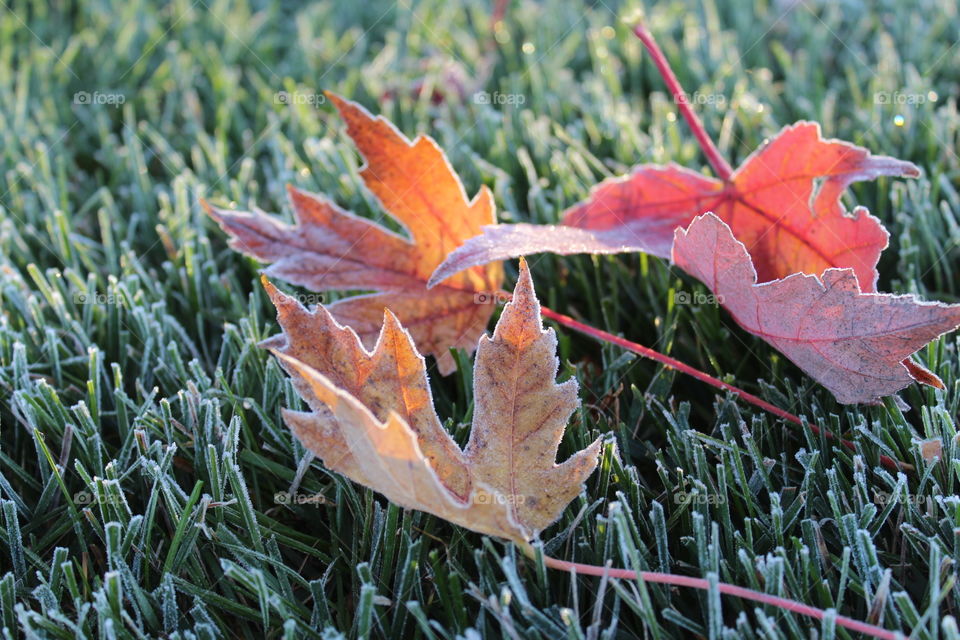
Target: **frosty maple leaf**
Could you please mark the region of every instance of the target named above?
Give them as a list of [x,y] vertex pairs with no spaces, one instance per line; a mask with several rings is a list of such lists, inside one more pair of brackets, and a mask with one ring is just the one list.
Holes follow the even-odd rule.
[[629,176],[608,179],[594,188],[589,198],[565,212],[562,225],[495,225],[484,227],[483,235],[470,239],[452,253],[430,278],[435,284],[463,269],[496,260],[547,251],[557,254],[643,252],[670,259],[675,229],[689,225],[700,214],[712,212],[725,222],[751,253],[761,282],[773,280],[798,272],[817,274],[828,268],[853,268],[863,291],[873,291],[877,280],[876,263],[889,238],[881,223],[861,206],[847,213],[839,200],[844,190],[853,182],[885,176],[915,176],[920,173],[912,163],[870,154],[867,150],[842,141],[822,139],[817,123],[802,122],[787,127],[751,156],[726,180],[710,177],[673,164],[666,166],[639,165]]
[[477,303],[477,293],[497,292],[502,282],[502,265],[495,263],[469,269],[435,289],[427,290],[424,283],[448,253],[496,219],[492,193],[484,185],[471,201],[440,147],[428,136],[418,136],[412,143],[383,117],[374,117],[360,106],[330,93],[326,94],[347,123],[347,131],[367,163],[359,170],[363,181],[380,202],[386,213],[404,226],[410,238],[402,237],[371,221],[346,212],[325,197],[287,187],[297,224],[291,226],[261,211],[245,212],[220,209],[205,204],[209,213],[231,237],[230,246],[270,265],[263,272],[316,291],[343,290],[371,290],[377,292],[343,299],[327,307],[339,321],[355,329],[367,347],[375,343],[384,307],[392,309],[411,333],[420,349],[436,357],[440,372],[445,375],[456,369],[449,347],[471,350],[487,325],[494,306]]
[[311,412],[284,411],[284,419],[298,439],[331,469],[381,493],[400,506],[426,511],[469,529],[521,542],[528,540],[557,519],[598,463],[600,439],[559,465],[554,461],[568,419],[578,405],[576,380],[557,384],[556,337],[551,329],[544,330],[530,275],[524,262],[512,301],[505,306],[492,337],[484,336],[479,340],[474,371],[474,421],[468,445],[462,451],[443,428],[434,410],[424,363],[408,333],[389,310],[385,311],[382,330],[372,351],[365,350],[354,330],[343,326],[320,304],[312,312],[268,284],[267,289],[276,306],[283,333],[265,342],[291,376],[297,390],[311,408]]
[[862,293],[853,269],[827,269],[819,276],[796,273],[774,281],[758,284],[753,261],[744,244],[736,239],[729,226],[713,214],[708,213],[694,220],[687,229],[677,229],[672,258],[676,264],[708,285],[741,326],[770,343],[820,383],[833,391],[840,403],[854,403],[872,400],[895,393],[913,381],[912,373],[900,363],[923,345],[960,324],[960,305],[922,302],[911,295]]
[[[919,174],[914,164],[883,156],[874,156],[862,148],[840,141],[823,139],[816,123],[800,123],[786,128],[762,148],[754,153],[726,180],[708,177],[678,166],[639,166],[630,176],[606,180],[594,189],[589,199],[566,212],[563,225],[547,226],[522,224],[485,227],[483,235],[469,240],[449,256],[429,281],[434,284],[465,267],[508,257],[546,251],[558,254],[644,252],[671,259],[697,278],[700,271],[687,268],[710,257],[675,261],[674,234],[679,228],[698,233],[706,226],[691,227],[696,217],[710,211],[748,251],[754,273],[742,286],[776,282],[793,274],[820,275],[828,269],[850,269],[859,287],[857,293],[874,293],[878,275],[876,266],[889,235],[881,223],[861,206],[847,213],[839,199],[851,182],[885,175],[910,176]],[[957,326],[947,305],[930,306],[899,304],[902,313],[937,314],[940,331],[925,339],[929,331],[898,332],[901,343],[890,352],[911,348],[893,370],[881,371],[885,359],[864,352],[853,375],[834,376],[826,369],[845,366],[816,350],[801,359],[795,349],[783,350],[784,340],[775,340],[740,314],[732,313],[740,325],[772,344],[845,403],[870,402],[903,388],[913,380],[941,387],[938,377],[907,358],[931,339]],[[810,308],[812,324],[827,328],[832,325],[822,305]],[[865,378],[875,379],[877,384],[860,384]],[[707,250],[708,242],[695,245]],[[776,313],[775,307],[760,312]],[[699,278],[712,288],[713,282]]]
[[[839,199],[851,183],[886,176],[916,177],[920,171],[911,163],[884,156],[874,156],[865,149],[843,141],[823,139],[816,123],[802,122],[787,127],[751,155],[735,172],[725,163],[687,103],[677,100],[720,177],[713,178],[676,165],[662,166],[640,165],[628,176],[606,180],[592,190],[590,198],[567,211],[561,225],[544,226],[527,224],[490,226],[451,254],[428,282],[435,285],[458,271],[494,260],[546,251],[564,255],[579,253],[607,254],[639,251],[675,260],[678,265],[700,278],[706,261],[717,258],[717,268],[734,268],[739,262],[707,254],[676,261],[675,232],[688,227],[687,235],[707,232],[707,224],[692,226],[697,217],[710,212],[747,251],[751,269],[739,269],[745,296],[756,283],[771,285],[765,292],[793,290],[774,285],[796,274],[825,277],[831,269],[847,269],[858,286],[840,301],[855,305],[856,296],[875,294],[878,275],[876,266],[890,234],[863,206],[847,212]],[[844,403],[870,402],[903,388],[912,380],[943,388],[938,377],[908,357],[933,338],[958,326],[954,306],[925,304],[910,298],[898,302],[899,329],[874,344],[876,351],[862,350],[857,358],[836,358],[821,351],[822,343],[811,341],[801,352],[762,330],[755,320],[730,309],[738,323],[782,351]],[[820,303],[805,308],[812,316],[805,321],[824,330],[823,339],[830,339],[831,331],[844,332],[833,324],[843,314]],[[637,26],[636,33],[643,40],[676,97],[684,96],[663,55],[643,26]],[[776,306],[767,298],[766,306],[756,309],[758,315],[781,313],[790,305]],[[705,239],[688,244],[706,252],[713,245]],[[854,366],[848,375],[837,375],[828,369]],[[889,363],[889,353],[906,353],[901,362]],[[909,332],[910,317],[918,330]]]

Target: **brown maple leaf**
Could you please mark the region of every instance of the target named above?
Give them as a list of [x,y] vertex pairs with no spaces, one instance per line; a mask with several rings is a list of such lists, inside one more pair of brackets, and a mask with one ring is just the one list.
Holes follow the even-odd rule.
[[342,326],[322,304],[312,311],[267,284],[283,333],[265,342],[291,376],[297,390],[311,408],[311,412],[284,411],[284,419],[298,439],[329,468],[379,492],[402,507],[423,510],[475,531],[523,542],[555,521],[597,465],[600,439],[559,465],[554,462],[567,422],[579,404],[575,379],[557,385],[556,338],[552,329],[544,330],[529,271],[524,262],[512,301],[505,306],[492,337],[481,337],[474,370],[474,421],[469,441],[463,452],[443,428],[434,411],[424,363],[411,338],[389,310],[385,312],[382,330],[372,351],[366,351],[353,329]]
[[503,273],[499,262],[469,269],[438,288],[427,290],[424,283],[449,252],[496,220],[492,193],[484,185],[473,199],[468,199],[462,184],[437,144],[428,136],[418,136],[412,143],[383,117],[374,117],[360,106],[331,93],[326,94],[347,123],[347,131],[366,162],[359,175],[382,205],[385,212],[404,226],[410,238],[400,236],[371,221],[346,212],[325,197],[287,187],[297,224],[291,226],[261,211],[245,212],[225,210],[205,205],[209,213],[231,237],[230,247],[270,264],[263,272],[315,291],[344,290],[370,290],[376,293],[342,299],[328,307],[335,318],[355,329],[367,347],[375,343],[384,307],[392,310],[411,333],[421,351],[435,356],[440,372],[445,375],[456,369],[449,348],[472,349],[485,329],[494,308],[489,302],[501,286]]

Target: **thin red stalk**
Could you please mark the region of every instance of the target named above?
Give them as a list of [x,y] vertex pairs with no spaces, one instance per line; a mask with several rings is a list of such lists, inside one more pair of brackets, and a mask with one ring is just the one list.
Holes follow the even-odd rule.
[[[605,342],[611,343],[680,371],[717,388],[731,392],[748,402],[790,422],[803,425],[800,418],[773,405],[752,394],[654,350],[583,323],[545,307],[541,307],[542,314],[560,324]],[[728,180],[734,171],[722,156],[688,102],[682,88],[660,49],[647,29],[641,23],[633,30],[650,53],[682,113],[714,170],[721,179]],[[716,588],[722,593],[772,606],[819,620],[827,617],[824,610],[796,601],[725,583],[719,582]],[[631,570],[586,565],[543,556],[546,566],[583,575],[604,576],[625,579],[638,579],[638,573]],[[646,582],[688,587],[707,591],[712,587],[707,579],[657,572],[639,572],[639,578]],[[844,616],[836,615],[835,622],[842,627],[883,640],[897,640],[904,638],[902,634]],[[855,449],[854,443],[838,438],[830,432],[811,424],[812,431],[829,439],[836,439],[849,449]],[[913,470],[913,466],[881,455],[881,463],[888,468]],[[533,548],[523,544],[524,552],[534,558]]]
[[491,24],[496,25],[496,23],[501,22],[505,17],[507,9],[510,3],[510,0],[495,0],[494,9],[491,15]]
[[[731,392],[745,401],[788,421],[803,426],[803,422],[800,418],[738,387],[734,386],[673,358],[650,348],[588,325],[545,307],[541,307],[541,311],[544,316],[562,325],[604,342],[616,345],[642,356],[661,363],[666,366],[682,372],[719,389]],[[850,450],[855,450],[855,443],[839,438],[831,432],[808,423],[814,434],[821,434],[828,439],[837,440]],[[883,466],[893,470],[914,470],[912,465],[881,455],[879,460]]]
[[664,55],[651,34],[641,22],[634,27],[634,33],[641,41],[652,57],[654,62],[673,96],[675,102],[691,129],[705,155],[719,178],[725,181],[731,177],[733,169],[722,155],[706,131],[702,123],[690,105],[687,97]]
[[[679,108],[711,165],[719,178],[728,181],[734,171],[716,146],[688,101],[686,95],[662,51],[649,31],[641,22],[634,27],[634,33],[641,41],[651,56]],[[604,341],[613,343],[674,368],[716,387],[736,394],[744,400],[795,424],[803,424],[799,418],[755,396],[651,349],[594,328],[544,308],[544,315],[570,327]],[[913,470],[912,465],[894,460],[885,455],[880,457],[882,465],[895,470]],[[827,439],[838,439],[835,435],[810,424],[811,430],[816,434],[823,433]],[[850,441],[839,439],[848,449],[855,450],[855,445]]]
[[[826,613],[821,609],[792,600],[721,582],[716,585],[721,593],[777,607],[784,610],[822,620]],[[584,575],[603,576],[633,580],[637,579],[637,573],[631,570],[602,567],[565,561],[548,556],[543,556],[546,566],[556,569],[573,572]],[[640,572],[639,576],[643,581],[706,590],[710,590],[710,584],[707,579],[657,572]],[[847,617],[838,615],[835,619],[837,624],[850,630],[884,640],[895,640],[903,638],[902,634]],[[531,549],[524,549],[528,556],[532,553]]]

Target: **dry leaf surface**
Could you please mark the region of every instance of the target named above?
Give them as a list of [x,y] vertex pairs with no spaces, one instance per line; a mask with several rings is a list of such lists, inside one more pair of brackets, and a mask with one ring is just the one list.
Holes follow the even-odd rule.
[[505,306],[493,335],[480,338],[474,373],[475,418],[467,447],[462,451],[443,428],[434,410],[423,358],[417,352],[411,336],[389,310],[385,312],[382,330],[372,351],[366,351],[353,329],[342,326],[322,304],[309,312],[299,302],[266,284],[284,333],[265,342],[291,376],[297,389],[312,411],[284,411],[285,420],[298,439],[331,469],[379,492],[402,507],[423,510],[475,531],[519,541],[528,540],[557,519],[595,467],[599,456],[599,439],[558,466],[555,459],[567,422],[578,405],[576,380],[557,384],[556,338],[552,330],[544,330],[529,271],[524,262],[512,301]]
[[876,295],[877,263],[890,235],[878,220],[862,207],[846,212],[839,198],[851,183],[886,176],[917,176],[920,171],[911,163],[876,155],[846,142],[823,139],[817,124],[802,122],[785,128],[771,141],[751,155],[727,181],[712,178],[678,166],[639,166],[630,176],[604,181],[593,190],[589,199],[566,212],[563,225],[543,226],[527,224],[489,226],[449,256],[429,281],[435,284],[464,268],[509,257],[547,251],[559,254],[645,252],[669,259],[707,285],[741,326],[771,344],[845,403],[868,403],[896,392],[915,381],[943,388],[939,378],[909,357],[932,339],[959,326],[958,306],[921,302],[911,296]]
[[327,307],[337,320],[354,328],[366,346],[372,347],[378,336],[383,308],[390,308],[414,337],[420,350],[437,358],[439,370],[445,375],[456,369],[449,348],[473,349],[492,315],[492,305],[484,303],[502,286],[502,265],[494,263],[467,269],[441,286],[427,291],[425,282],[449,252],[496,220],[492,194],[485,186],[470,200],[440,147],[426,135],[410,141],[383,117],[374,117],[356,103],[327,94],[347,124],[347,132],[366,161],[359,173],[367,188],[376,196],[386,213],[405,227],[408,237],[395,234],[383,226],[349,213],[324,196],[287,187],[296,222],[293,226],[259,210],[248,212],[220,209],[207,205],[208,212],[231,237],[231,247],[270,265],[263,273],[319,292],[334,290],[368,290],[374,293],[346,298]]
[[577,253],[609,253],[641,251],[669,259],[675,230],[689,225],[697,216],[711,211],[727,224],[752,255],[761,283],[800,272],[817,275],[829,268],[852,268],[864,291],[873,291],[877,279],[876,264],[889,236],[879,221],[861,207],[847,213],[839,199],[850,183],[886,176],[917,176],[920,172],[912,163],[870,154],[867,150],[842,141],[822,139],[817,123],[802,122],[787,127],[744,161],[727,182],[677,166],[638,166],[631,175],[607,180],[596,186],[587,200],[566,211],[562,226],[500,225],[487,227],[482,235],[465,243],[442,264],[430,281],[435,284],[465,268],[497,260],[544,251],[566,255]]
[[755,268],[746,247],[736,239],[728,226],[712,213],[697,218],[687,229],[677,230],[673,251],[673,261],[707,285],[741,326],[768,342],[834,394],[843,403],[869,402],[897,392],[915,380],[902,361],[930,341],[960,324],[960,306],[918,301],[913,295],[862,293],[853,269],[826,269],[820,277],[798,273],[779,280],[758,284]]

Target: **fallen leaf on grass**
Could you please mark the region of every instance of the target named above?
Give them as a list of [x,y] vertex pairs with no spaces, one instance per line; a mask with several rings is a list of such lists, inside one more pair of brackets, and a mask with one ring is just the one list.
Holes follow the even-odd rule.
[[876,263],[889,238],[881,223],[861,207],[846,213],[839,198],[851,182],[874,179],[880,176],[919,176],[919,171],[913,164],[883,156],[874,156],[864,149],[842,141],[822,139],[817,123],[802,122],[787,127],[755,153],[726,181],[703,175],[677,165],[637,167],[631,175],[606,180],[593,189],[590,198],[565,212],[562,225],[544,226],[524,224],[487,226],[481,236],[471,239],[451,254],[430,279],[433,285],[463,269],[496,260],[545,251],[561,254],[643,252],[669,259],[675,229],[689,225],[696,216],[711,211],[724,221],[751,253],[761,282],[782,278],[797,272],[818,274],[828,268],[853,268],[863,291],[873,291],[877,280]]
[[448,253],[496,219],[492,194],[485,186],[469,201],[463,186],[436,142],[423,135],[411,142],[383,117],[374,117],[358,105],[328,92],[328,96],[346,122],[347,130],[366,162],[359,175],[389,215],[404,226],[410,238],[400,236],[371,221],[346,212],[325,197],[287,187],[297,223],[291,226],[261,211],[245,212],[220,209],[205,204],[209,213],[231,237],[231,247],[270,265],[264,273],[316,291],[343,290],[369,290],[377,292],[343,299],[327,307],[337,320],[354,328],[366,346],[371,347],[377,339],[384,307],[392,310],[412,334],[420,350],[436,357],[440,372],[445,375],[456,369],[449,348],[472,350],[489,321],[494,305],[482,303],[501,287],[503,272],[499,262],[469,269],[435,289],[426,290],[425,282]]
[[[862,206],[847,213],[839,200],[850,183],[885,176],[917,176],[920,170],[908,162],[870,154],[867,150],[842,141],[822,139],[818,124],[803,122],[784,128],[775,138],[753,154],[726,180],[705,176],[678,166],[640,166],[629,176],[604,181],[594,189],[589,199],[566,212],[563,225],[544,226],[527,224],[489,226],[450,255],[429,280],[432,286],[465,268],[505,258],[545,251],[565,255],[580,253],[606,254],[639,251],[669,259],[710,287],[741,326],[774,346],[844,403],[872,402],[915,381],[942,388],[940,378],[909,358],[926,343],[960,324],[956,306],[920,302],[910,296],[876,296],[877,262],[890,237],[883,225]],[[826,333],[808,340],[765,330],[762,319],[803,310],[807,317],[782,319],[783,324],[800,323],[804,332],[815,326]],[[738,248],[735,256],[716,255],[717,222]],[[840,329],[835,323],[858,317],[860,331],[875,331],[877,336],[847,344],[858,329]],[[816,289],[831,289],[840,285],[845,293],[828,303],[810,304]],[[675,240],[684,228],[685,249],[678,253]],[[714,222],[697,223],[706,212]],[[873,309],[868,325],[864,309]],[[788,300],[788,292],[798,293],[799,298]],[[699,233],[713,234],[698,240]],[[834,305],[852,305],[848,310]]]
[[342,326],[322,304],[308,312],[297,301],[266,284],[284,332],[265,342],[291,376],[298,391],[310,407],[311,412],[284,411],[284,419],[298,439],[331,469],[381,493],[400,506],[425,511],[477,532],[526,542],[557,519],[598,463],[600,439],[559,465],[554,462],[568,419],[578,405],[576,380],[555,384],[558,365],[555,333],[542,327],[540,311],[527,266],[523,263],[512,301],[505,306],[492,337],[482,336],[478,344],[474,373],[474,421],[468,445],[462,451],[443,428],[434,410],[424,363],[408,333],[389,310],[384,313],[383,327],[372,351],[365,350],[352,329]]
[[758,284],[754,265],[744,244],[736,239],[729,226],[716,216],[708,213],[695,219],[687,229],[677,229],[673,249],[673,262],[706,284],[725,308],[743,328],[768,342],[821,384],[831,390],[841,403],[869,402],[897,392],[915,380],[901,361],[930,341],[960,324],[960,305],[922,302],[910,295],[862,293],[853,269],[827,269],[819,276],[797,273],[778,280]]

